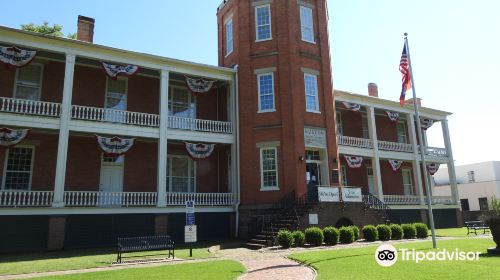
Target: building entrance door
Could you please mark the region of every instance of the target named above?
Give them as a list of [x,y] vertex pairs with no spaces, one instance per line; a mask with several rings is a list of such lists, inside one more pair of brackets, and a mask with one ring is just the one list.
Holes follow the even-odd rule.
[[321,163],[316,161],[308,161],[310,160],[306,161],[306,178],[308,195],[308,199],[310,202],[314,202],[318,201],[318,187],[321,183]]
[[369,193],[372,194],[374,194],[374,181],[373,170],[371,166],[369,167],[367,167],[367,177]]
[[121,206],[121,193],[123,190],[123,174],[124,168],[123,163],[123,159],[115,158],[110,158],[104,157],[101,167],[100,185],[99,188],[98,204],[101,206]]

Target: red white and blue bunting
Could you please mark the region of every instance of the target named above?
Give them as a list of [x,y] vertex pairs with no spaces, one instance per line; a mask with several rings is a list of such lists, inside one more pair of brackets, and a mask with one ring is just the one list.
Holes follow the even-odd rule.
[[0,128],[0,147],[10,147],[15,145],[19,143],[26,138],[30,130],[31,129],[21,129],[17,130],[11,129],[5,127],[1,127],[3,128]]
[[427,165],[427,169],[430,175],[434,175],[438,170],[440,165],[439,163],[428,163]]
[[211,90],[214,85],[215,81],[206,80],[199,78],[191,78],[187,76],[185,76],[186,85],[187,85],[191,92],[195,93],[196,94],[201,93],[205,93]]
[[388,161],[391,167],[394,172],[398,171],[402,165],[403,161],[399,160],[395,160],[389,159]]
[[192,143],[186,142],[185,142],[185,147],[187,152],[190,157],[194,160],[206,159],[206,158],[210,157],[214,150],[215,144]]
[[129,76],[133,75],[139,70],[139,66],[133,65],[118,65],[110,64],[103,62],[101,62],[102,67],[108,77],[114,80],[116,80],[118,75],[122,75]]
[[0,47],[0,61],[7,66],[21,67],[29,64],[35,57],[37,52],[35,51],[22,50],[14,46],[10,47]]
[[106,156],[118,156],[123,154],[130,150],[130,149],[133,145],[135,140],[134,138],[126,139],[121,138],[116,136],[111,138],[107,137],[103,137],[98,135],[95,135],[97,139],[99,146]]
[[364,157],[358,156],[353,156],[345,155],[344,157],[346,161],[348,166],[351,168],[359,168],[362,166],[363,158]]
[[386,114],[391,121],[396,123],[397,122],[399,118],[399,114],[398,112],[386,111],[385,112]]
[[421,128],[424,130],[426,130],[432,126],[434,122],[434,120],[427,118],[420,118]]
[[361,107],[361,105],[360,104],[354,103],[343,101],[342,103],[345,108],[352,111],[360,111]]

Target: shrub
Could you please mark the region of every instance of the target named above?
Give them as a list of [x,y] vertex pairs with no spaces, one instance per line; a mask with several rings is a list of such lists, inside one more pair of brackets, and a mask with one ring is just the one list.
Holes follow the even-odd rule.
[[354,225],[352,226],[350,226],[353,231],[354,235],[354,240],[358,240],[359,239],[360,231],[359,227],[358,227]]
[[280,230],[277,235],[277,240],[279,245],[283,248],[288,248],[292,246],[293,242],[293,237],[291,232],[287,230]]
[[292,234],[294,242],[294,246],[299,247],[303,246],[305,242],[305,236],[303,232],[301,231],[293,231]]
[[405,239],[414,239],[416,236],[416,229],[414,225],[412,224],[403,224],[402,227],[403,231],[403,235]]
[[324,241],[325,243],[329,245],[334,245],[338,244],[339,240],[339,230],[333,227],[329,226],[330,227],[326,227],[323,229]]
[[353,229],[350,227],[341,227],[339,231],[340,236],[339,237],[341,243],[348,244],[353,243],[355,239]]
[[426,224],[422,223],[415,223],[414,225],[416,230],[416,234],[417,238],[427,238],[429,230]]
[[367,225],[365,226],[364,226],[362,230],[363,236],[364,237],[366,241],[372,242],[377,240],[378,238],[378,232],[374,225]]
[[307,243],[314,246],[321,246],[323,242],[324,236],[323,237],[323,232],[320,228],[316,227],[310,227],[305,230],[305,237],[306,243]]
[[376,229],[377,229],[379,239],[382,241],[385,241],[390,240],[391,236],[391,230],[389,226],[384,224],[379,224],[381,225],[377,225]]
[[391,233],[391,239],[393,240],[397,240],[402,239],[403,235],[403,230],[401,226],[397,224],[392,224],[390,225]]

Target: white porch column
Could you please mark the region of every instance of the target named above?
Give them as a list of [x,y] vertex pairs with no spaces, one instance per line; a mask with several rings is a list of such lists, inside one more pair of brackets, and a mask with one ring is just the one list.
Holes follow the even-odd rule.
[[447,153],[448,160],[447,164],[450,184],[452,197],[453,201],[458,204],[459,202],[459,196],[457,186],[456,175],[454,161],[453,157],[450,137],[448,125],[448,121],[445,119],[441,121],[441,122],[443,134],[444,142]]
[[369,133],[370,138],[373,144],[373,150],[372,165],[375,187],[377,197],[378,196],[379,200],[384,201],[383,194],[383,190],[381,178],[380,163],[377,134],[375,114],[375,108],[367,105],[367,117]]
[[412,144],[413,156],[412,164],[414,181],[417,185],[417,194],[419,197],[421,206],[425,204],[423,189],[422,177],[419,158],[419,150],[417,141],[417,137],[414,116],[411,112],[407,116],[407,125],[409,133],[410,144]]
[[157,191],[158,200],[157,201],[157,207],[166,207],[167,168],[167,147],[168,143],[167,139],[168,117],[168,102],[169,80],[169,71],[165,69],[161,69],[160,86],[160,125],[159,129],[158,152]]
[[64,190],[66,170],[67,154],[69,135],[69,122],[71,118],[71,109],[73,85],[74,72],[75,58],[75,54],[66,54],[65,73],[64,79],[62,103],[61,107],[60,124],[56,169],[54,191],[54,197],[52,207],[64,207]]
[[238,181],[238,171],[237,166],[238,168],[237,151],[238,147],[237,144],[237,140],[236,133],[237,135],[238,124],[236,120],[236,96],[235,82],[231,80],[229,88],[229,99],[228,99],[230,106],[229,105],[230,120],[232,124],[232,128],[233,142],[231,145],[231,161],[230,172],[231,176],[230,187],[229,191],[233,194],[233,203],[237,202],[238,190],[239,192]]

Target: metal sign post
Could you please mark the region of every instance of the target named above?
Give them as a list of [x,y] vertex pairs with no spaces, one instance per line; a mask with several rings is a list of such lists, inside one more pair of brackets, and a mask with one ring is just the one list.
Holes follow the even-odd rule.
[[194,201],[190,200],[191,201],[186,201],[186,215],[185,236],[185,243],[189,243],[190,255],[191,258],[192,256],[192,243],[197,242],[197,228],[195,224],[195,214]]

